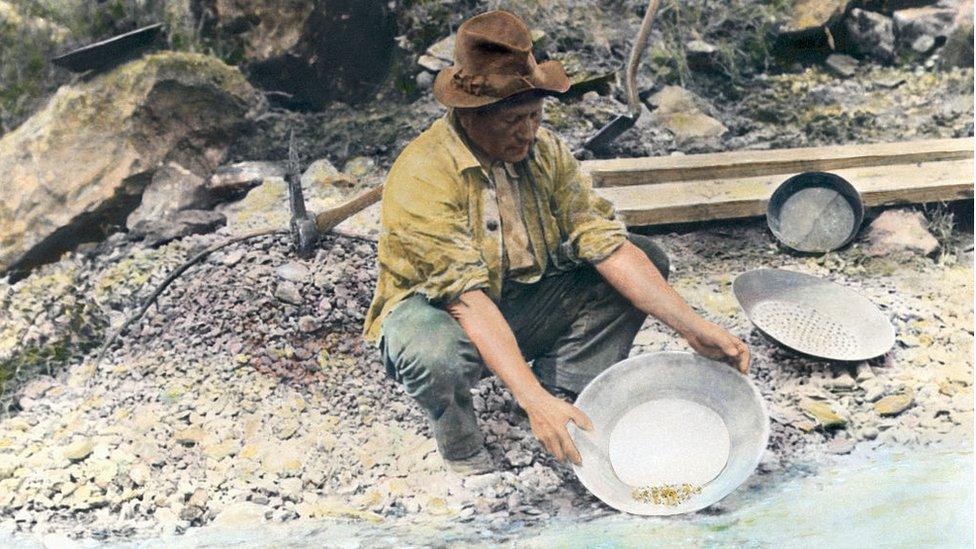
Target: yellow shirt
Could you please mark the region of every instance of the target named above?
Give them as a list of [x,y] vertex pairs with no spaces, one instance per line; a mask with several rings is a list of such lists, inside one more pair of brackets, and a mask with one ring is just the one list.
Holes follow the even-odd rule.
[[[436,121],[404,149],[393,164],[385,182],[381,206],[381,232],[378,244],[378,282],[364,325],[364,340],[377,341],[383,320],[398,303],[413,294],[421,294],[433,303],[448,303],[467,291],[482,288],[496,303],[500,300],[504,271],[498,200],[487,173],[446,117]],[[526,229],[536,258],[534,272],[520,273],[517,280],[528,283],[539,280],[547,270],[565,271],[606,258],[625,241],[626,231],[609,202],[593,193],[590,179],[579,171],[579,164],[561,138],[541,127],[528,159],[515,165],[527,176],[517,179]]]
[[[503,278],[521,282],[538,279],[538,273],[545,271],[544,265],[539,265],[534,249],[534,244],[528,232],[522,204],[525,199],[533,200],[531,182],[525,185],[519,185],[519,177],[530,177],[523,163],[518,166],[505,162],[489,158],[472,143],[458,120],[454,109],[449,109],[445,119],[482,166],[493,188],[498,205],[502,236],[502,262]],[[541,234],[541,230],[535,230],[537,236]],[[539,220],[537,216],[533,221],[538,224]],[[523,190],[526,195],[523,199]]]

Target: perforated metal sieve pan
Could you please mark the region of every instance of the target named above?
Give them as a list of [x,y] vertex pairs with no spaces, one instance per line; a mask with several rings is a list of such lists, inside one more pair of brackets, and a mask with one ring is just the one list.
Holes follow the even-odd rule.
[[811,356],[840,361],[862,361],[884,354],[895,344],[895,331],[890,321],[870,300],[847,288],[819,278],[786,270],[758,269],[741,274],[733,283],[733,293],[751,322],[765,334],[789,348]]

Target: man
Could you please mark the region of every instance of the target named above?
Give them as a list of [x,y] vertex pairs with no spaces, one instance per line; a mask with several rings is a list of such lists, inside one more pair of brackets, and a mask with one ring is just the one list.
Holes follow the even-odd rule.
[[404,149],[392,167],[383,192],[378,283],[364,329],[366,340],[378,341],[387,370],[428,413],[441,456],[455,472],[483,472],[491,466],[472,406],[470,390],[488,369],[501,379],[527,414],[534,436],[558,459],[581,460],[565,425],[569,421],[590,430],[590,422],[580,410],[549,393],[547,385],[577,393],[597,374],[626,356],[647,314],[653,315],[682,334],[699,354],[733,363],[745,374],[750,352],[740,340],[697,315],[665,281],[670,267],[666,255],[646,237],[628,234],[607,201],[596,196],[565,143],[540,125],[544,95],[568,90],[569,81],[559,62],[535,63],[529,29],[509,12],[493,11],[469,19],[457,31],[455,64],[438,74],[433,95],[450,110]]

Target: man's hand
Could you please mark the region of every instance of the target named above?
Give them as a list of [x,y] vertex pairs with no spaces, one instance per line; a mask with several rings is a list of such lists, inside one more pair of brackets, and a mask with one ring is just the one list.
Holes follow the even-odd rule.
[[579,427],[588,431],[592,431],[593,427],[588,417],[580,410],[571,404],[553,396],[545,391],[538,396],[520,403],[527,414],[532,431],[545,448],[559,461],[563,461],[567,458],[577,465],[581,465],[581,457],[572,440],[566,426],[567,422],[571,421]]
[[742,374],[747,374],[750,360],[749,350],[745,343],[714,323],[701,319],[700,322],[696,322],[692,328],[683,334],[692,348],[700,354],[708,358],[725,361],[737,367]]
[[551,454],[561,461],[567,458],[577,464],[581,464],[581,458],[566,428],[567,421],[573,421],[577,426],[592,431],[592,424],[583,412],[572,405],[553,396],[542,387],[523,358],[511,329],[493,301],[479,289],[463,293],[457,301],[448,305],[447,310],[459,323],[476,347],[489,369],[501,379],[527,414],[534,434]]

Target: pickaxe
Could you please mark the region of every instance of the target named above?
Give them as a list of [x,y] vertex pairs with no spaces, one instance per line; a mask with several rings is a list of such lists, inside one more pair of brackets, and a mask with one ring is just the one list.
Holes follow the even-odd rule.
[[310,215],[306,209],[301,183],[301,174],[297,152],[294,141],[294,131],[290,137],[288,162],[286,177],[289,193],[289,202],[292,215],[290,225],[294,245],[300,257],[306,258],[311,255],[320,235],[334,229],[338,224],[375,203],[381,198],[383,185],[381,184],[335,207],[324,211],[314,216]]
[[[290,205],[292,215],[290,229],[296,249],[302,257],[310,256],[320,236],[327,232],[333,231],[338,224],[375,203],[381,198],[383,184],[379,185],[335,207],[324,211],[312,217],[307,213],[300,181],[301,177],[297,154],[294,144],[294,131],[290,138],[288,164],[286,178],[288,184]],[[136,313],[129,317],[103,344],[95,360],[96,365],[100,363],[105,353],[133,322],[139,319],[156,300],[166,287],[190,267],[221,248],[234,243],[264,236],[289,232],[289,230],[275,229],[270,230],[264,229],[236,237],[210,247],[200,252],[176,268],[161,282]],[[356,235],[343,235],[352,238],[370,240]]]

